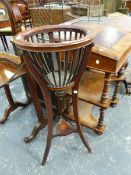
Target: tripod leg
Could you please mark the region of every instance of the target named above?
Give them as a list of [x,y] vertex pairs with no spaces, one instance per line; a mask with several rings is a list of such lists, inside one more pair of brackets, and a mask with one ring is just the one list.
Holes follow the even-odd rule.
[[46,147],[42,163],[40,164],[43,165],[47,162],[46,161],[50,150],[52,140],[53,130],[53,118],[52,105],[51,98],[50,94],[48,90],[43,90],[42,88],[42,93],[44,97],[45,100],[46,98],[45,102],[47,114],[48,124],[48,131],[47,140]]
[[91,148],[83,133],[83,131],[79,120],[78,113],[78,91],[77,90],[73,90],[72,92],[72,96],[73,108],[74,117],[78,131],[78,132],[83,143],[88,150],[90,152],[91,152]]

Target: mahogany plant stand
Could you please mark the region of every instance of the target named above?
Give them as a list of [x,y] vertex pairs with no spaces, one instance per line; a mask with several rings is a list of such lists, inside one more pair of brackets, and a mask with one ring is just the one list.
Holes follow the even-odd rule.
[[[52,139],[57,136],[64,136],[74,132],[78,133],[83,143],[89,152],[91,152],[91,148],[87,140],[84,135],[78,116],[78,104],[77,106],[78,98],[78,88],[80,79],[86,67],[87,61],[90,55],[93,44],[94,35],[91,31],[89,32],[83,28],[79,27],[62,25],[58,26],[43,26],[39,28],[35,28],[21,33],[19,33],[19,37],[15,36],[14,38],[14,42],[19,49],[21,49],[24,61],[25,61],[28,71],[30,72],[34,79],[38,84],[41,90],[45,103],[47,115],[48,129],[46,146],[42,163],[43,166],[47,159],[50,150]],[[76,129],[67,121],[63,117],[63,106],[65,94],[67,90],[72,90],[72,98],[74,117],[75,117]],[[57,99],[59,121],[53,129],[53,119],[52,102],[51,98],[50,91],[54,91],[56,95]]]

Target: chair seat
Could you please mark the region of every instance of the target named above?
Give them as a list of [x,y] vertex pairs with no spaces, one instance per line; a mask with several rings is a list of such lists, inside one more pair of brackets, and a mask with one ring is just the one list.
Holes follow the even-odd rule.
[[[7,63],[0,62],[0,88],[4,86],[16,72],[17,70],[18,69],[13,66]],[[25,72],[24,71],[20,71],[13,79],[12,81],[15,79],[19,78],[20,76],[25,74]]]

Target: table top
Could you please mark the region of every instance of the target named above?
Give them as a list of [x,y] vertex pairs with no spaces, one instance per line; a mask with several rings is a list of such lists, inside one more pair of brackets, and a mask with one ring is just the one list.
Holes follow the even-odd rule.
[[131,50],[131,33],[129,33],[131,30],[131,22],[131,18],[125,15],[120,16],[122,17],[112,19],[107,23],[103,25],[104,24],[90,24],[88,20],[89,20],[88,17],[82,17],[68,22],[64,24],[82,25],[85,28],[90,29],[96,32],[95,45],[92,50],[92,57],[89,59],[87,67],[94,68],[104,71],[113,73],[118,72],[121,67],[126,60]]

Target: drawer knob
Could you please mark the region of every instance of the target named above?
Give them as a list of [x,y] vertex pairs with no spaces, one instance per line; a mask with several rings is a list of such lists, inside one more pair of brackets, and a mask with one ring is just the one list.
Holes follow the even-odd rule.
[[98,60],[96,60],[96,64],[99,64],[101,62]]

